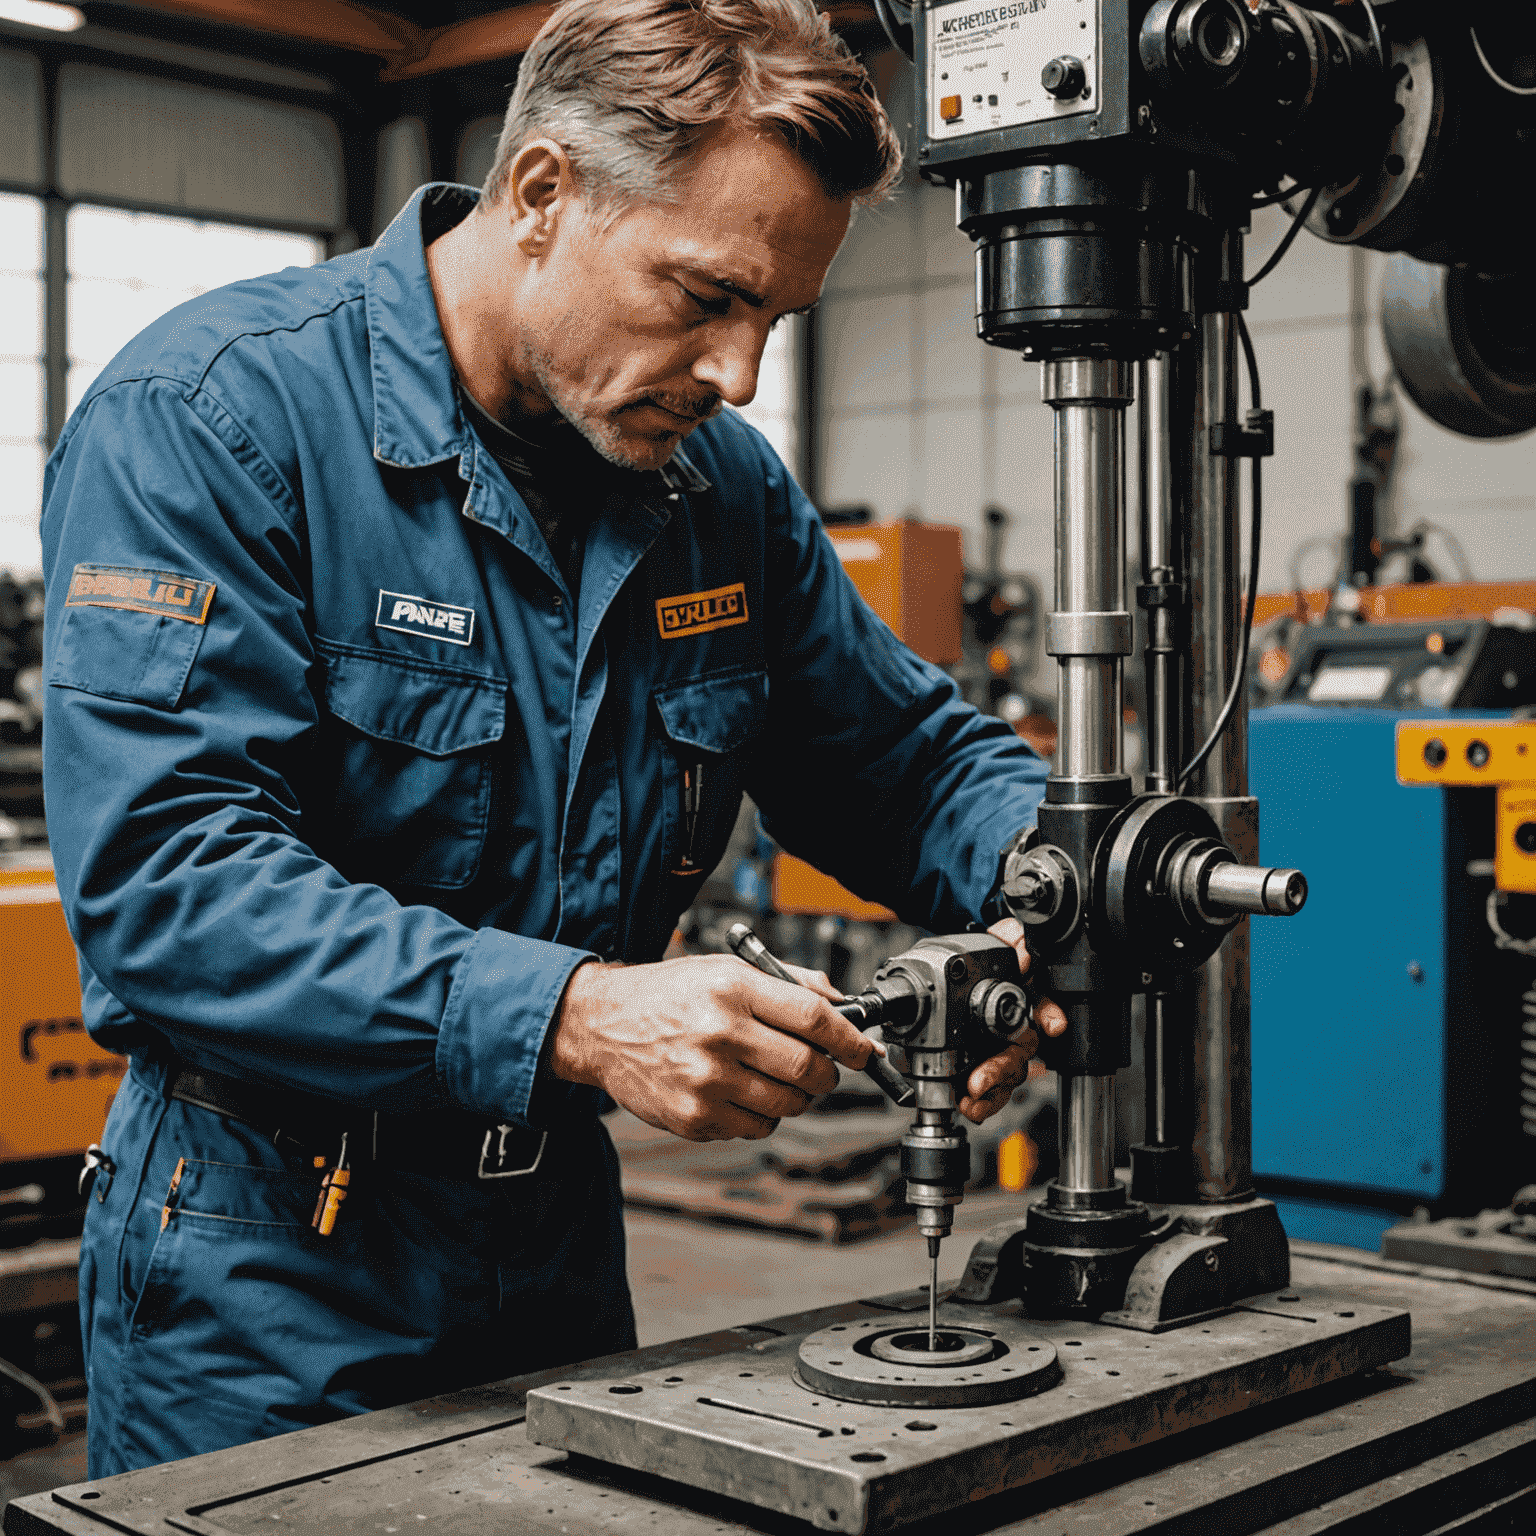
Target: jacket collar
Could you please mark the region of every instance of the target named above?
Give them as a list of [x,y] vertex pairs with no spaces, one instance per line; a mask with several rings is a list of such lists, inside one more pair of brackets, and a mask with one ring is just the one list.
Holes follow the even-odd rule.
[[[369,251],[365,279],[365,303],[370,344],[374,413],[373,455],[377,460],[395,467],[416,468],[460,458],[466,481],[473,478],[470,433],[459,408],[450,357],[442,334],[426,263],[425,246],[469,215],[479,199],[475,189],[450,183],[432,183],[418,189]],[[709,490],[710,483],[679,448],[657,474],[668,491]]]
[[453,386],[453,369],[441,330],[426,264],[425,244],[470,213],[477,199],[473,189],[438,182],[417,190],[370,250],[364,281],[374,403],[373,457],[394,467],[417,468],[462,456],[466,434]]

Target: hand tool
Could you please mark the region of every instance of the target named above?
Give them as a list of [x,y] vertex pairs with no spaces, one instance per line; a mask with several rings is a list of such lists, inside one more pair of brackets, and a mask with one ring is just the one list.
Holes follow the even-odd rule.
[[[745,923],[737,923],[729,930],[728,941],[736,954],[766,974],[794,985],[800,985]],[[899,1108],[914,1103],[915,1091],[903,1076],[878,1051],[870,1057],[863,1070]],[[833,1009],[862,1030],[872,1027],[877,1021],[855,1000],[833,1005]]]

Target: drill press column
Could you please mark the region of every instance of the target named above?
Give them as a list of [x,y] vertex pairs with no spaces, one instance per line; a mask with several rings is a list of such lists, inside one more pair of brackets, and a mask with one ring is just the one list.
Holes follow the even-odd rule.
[[[1123,762],[1123,664],[1131,648],[1131,620],[1125,609],[1125,413],[1132,397],[1130,364],[1114,359],[1068,358],[1043,365],[1042,394],[1055,413],[1055,609],[1048,622],[1047,649],[1058,658],[1059,758],[1041,817],[1041,832],[1087,868],[1102,827],[1131,793]],[[1114,1076],[1126,1027],[1126,993],[1103,987],[1102,963],[1081,931],[1071,952],[1051,968],[1051,986],[1068,1013],[1075,1048],[1057,1065],[1062,1074],[1059,1190],[1074,1197],[1113,1192]]]

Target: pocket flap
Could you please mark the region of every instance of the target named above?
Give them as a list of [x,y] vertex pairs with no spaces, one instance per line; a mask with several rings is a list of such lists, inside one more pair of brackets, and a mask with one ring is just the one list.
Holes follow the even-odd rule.
[[764,671],[732,670],[657,689],[653,695],[665,729],[674,742],[723,755],[739,748],[754,736],[763,723],[768,697],[768,677]]
[[498,740],[504,732],[506,683],[499,679],[384,652],[368,652],[324,642],[317,643],[325,671],[325,701],[331,713],[370,737],[404,745],[429,756],[444,757]]

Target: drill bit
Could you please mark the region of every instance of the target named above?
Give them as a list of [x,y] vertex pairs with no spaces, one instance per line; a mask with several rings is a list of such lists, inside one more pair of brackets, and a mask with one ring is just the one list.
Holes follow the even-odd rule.
[[930,1262],[930,1285],[928,1329],[928,1349],[931,1354],[936,1351],[936,1310],[939,1250],[942,1239],[937,1236],[929,1236],[927,1240]]

